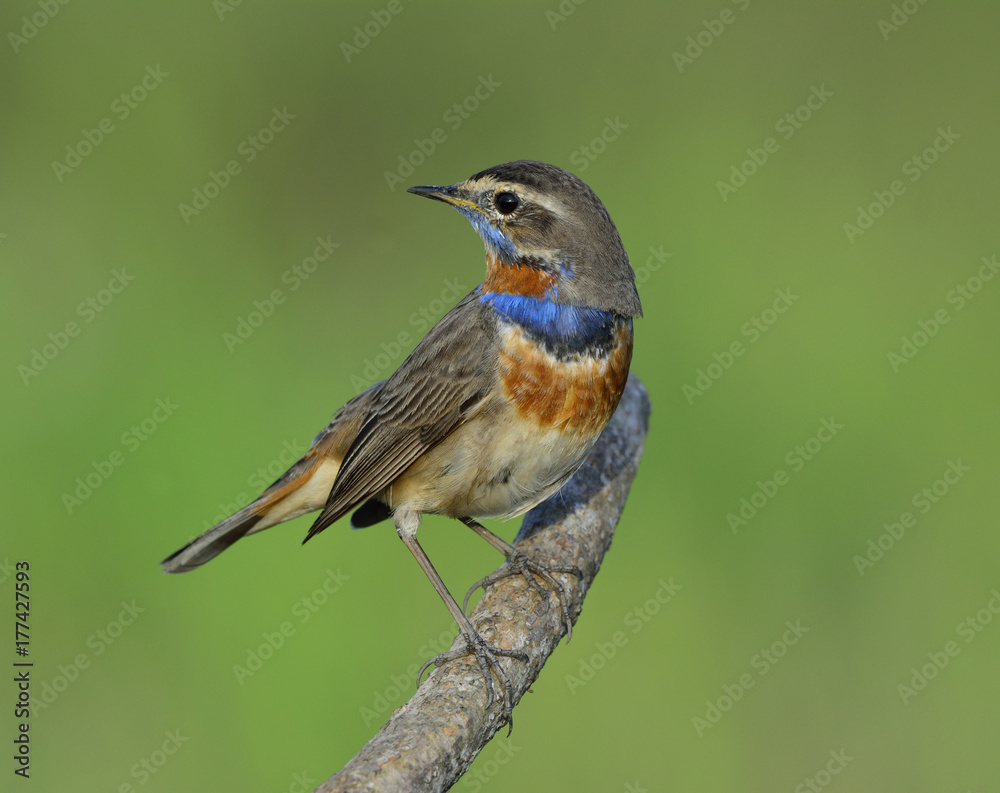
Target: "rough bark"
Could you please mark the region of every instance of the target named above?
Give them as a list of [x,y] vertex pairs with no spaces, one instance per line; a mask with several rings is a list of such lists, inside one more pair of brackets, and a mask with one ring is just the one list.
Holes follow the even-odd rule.
[[[481,671],[471,656],[433,669],[411,699],[392,714],[389,720],[346,766],[317,788],[317,793],[340,791],[433,792],[448,790],[462,775],[498,729],[503,728],[501,703],[495,702],[489,709]],[[648,395],[639,379],[631,375],[617,411],[587,461],[562,490],[526,515],[514,545],[536,560],[557,565],[576,565],[584,573],[582,581],[572,574],[554,574],[565,586],[570,616],[575,623],[586,595],[610,544],[643,451],[650,410]],[[516,703],[536,678],[566,631],[554,593],[548,592],[548,603],[522,578],[513,575],[490,586],[470,616],[473,624],[489,645],[527,652],[528,662],[503,657],[499,660],[511,681]]]

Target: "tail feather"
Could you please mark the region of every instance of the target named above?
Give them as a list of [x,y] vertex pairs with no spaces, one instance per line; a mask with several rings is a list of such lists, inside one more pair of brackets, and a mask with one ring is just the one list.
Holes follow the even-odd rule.
[[187,544],[161,562],[161,566],[166,573],[180,573],[190,571],[210,560],[248,533],[263,517],[257,510],[258,504],[254,502]]
[[338,462],[310,452],[298,461],[256,500],[189,543],[160,563],[165,573],[186,573],[210,560],[241,538],[294,518],[323,508],[339,467]]
[[295,463],[256,500],[189,543],[160,563],[165,573],[186,573],[210,560],[241,538],[325,507],[345,455],[368,414],[368,407],[380,388],[381,382],[351,400],[338,411],[329,425],[315,438],[309,451]]

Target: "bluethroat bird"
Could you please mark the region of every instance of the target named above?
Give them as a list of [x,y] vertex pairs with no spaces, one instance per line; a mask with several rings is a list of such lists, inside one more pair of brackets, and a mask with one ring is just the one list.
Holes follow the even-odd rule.
[[490,707],[494,701],[493,672],[504,688],[503,713],[510,720],[513,690],[497,656],[527,659],[524,653],[488,646],[451,594],[416,538],[422,514],[441,514],[458,519],[507,557],[505,568],[475,584],[469,593],[506,575],[520,574],[545,597],[536,575],[556,591],[568,633],[572,628],[562,586],[551,573],[580,573],[579,569],[536,562],[474,520],[478,517],[510,518],[520,515],[559,490],[583,462],[615,410],[626,383],[633,345],[633,318],[642,314],[633,271],[617,230],[603,203],[581,179],[555,166],[533,161],[517,161],[491,167],[456,185],[410,187],[409,192],[448,203],[468,218],[486,245],[486,278],[433,327],[392,375],[344,404],[300,460],[255,500],[161,562],[166,573],[183,573],[203,564],[243,537],[319,509],[306,541],[352,511],[351,527],[362,528],[390,519],[457,623],[467,645],[429,660],[437,665],[473,654],[484,676]]

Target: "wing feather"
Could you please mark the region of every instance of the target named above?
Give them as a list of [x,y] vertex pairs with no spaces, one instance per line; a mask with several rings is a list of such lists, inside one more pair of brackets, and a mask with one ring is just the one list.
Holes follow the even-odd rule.
[[426,451],[439,443],[473,414],[492,391],[497,377],[496,324],[489,312],[482,311],[477,290],[467,296],[433,328],[389,379],[385,381],[371,401],[369,414],[345,456],[326,506],[309,531],[307,540],[358,506],[384,490]]

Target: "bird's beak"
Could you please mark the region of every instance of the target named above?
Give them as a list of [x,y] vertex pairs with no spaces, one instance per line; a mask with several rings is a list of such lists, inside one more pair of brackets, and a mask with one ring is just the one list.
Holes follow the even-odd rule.
[[452,185],[450,186],[416,186],[408,188],[407,192],[445,202],[461,210],[474,210],[478,212],[483,212],[474,201],[470,200],[469,193],[462,185]]

